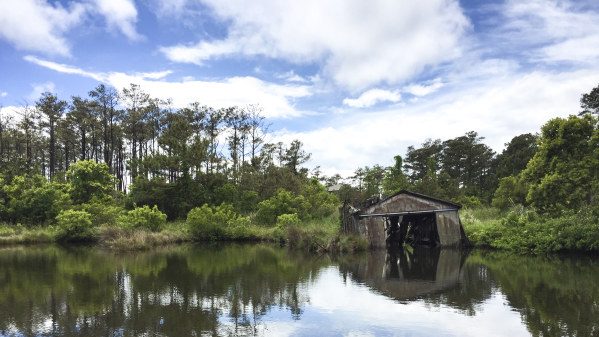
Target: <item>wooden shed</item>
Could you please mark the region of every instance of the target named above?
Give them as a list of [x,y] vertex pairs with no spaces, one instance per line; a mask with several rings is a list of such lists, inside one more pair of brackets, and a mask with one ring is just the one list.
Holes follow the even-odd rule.
[[386,198],[369,199],[366,203],[353,207],[346,204],[343,208],[343,224],[346,233],[353,233],[367,237],[372,247],[387,247],[400,246],[407,243],[413,246],[448,247],[458,247],[470,245],[462,226],[458,212],[462,205],[445,200],[404,190]]

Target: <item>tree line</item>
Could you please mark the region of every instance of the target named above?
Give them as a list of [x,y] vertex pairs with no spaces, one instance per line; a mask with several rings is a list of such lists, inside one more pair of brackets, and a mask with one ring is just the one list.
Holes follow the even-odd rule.
[[[300,141],[294,140],[289,144],[268,142],[269,125],[259,105],[215,109],[196,102],[176,110],[170,101],[153,98],[137,85],[132,84],[120,91],[101,84],[84,97],[73,96],[68,102],[49,92],[43,93],[33,106],[20,107],[18,119],[0,115],[0,214],[5,221],[43,223],[53,220],[61,208],[90,203],[89,199],[75,194],[88,193],[86,188],[78,190],[74,183],[101,186],[100,199],[109,194],[125,208],[132,209],[138,206],[155,206],[170,219],[185,219],[190,210],[203,205],[230,205],[237,214],[254,215],[264,224],[274,224],[281,215],[293,215],[302,220],[331,214],[340,200],[356,204],[375,194],[391,194],[404,189],[455,201],[468,206],[491,205],[503,208],[519,204],[532,206],[543,212],[554,214],[594,202],[599,180],[599,137],[597,115],[599,111],[599,86],[581,97],[581,114],[549,120],[539,134],[524,134],[514,137],[499,155],[484,143],[484,138],[473,130],[451,140],[427,139],[419,146],[409,146],[404,157],[396,155],[392,166],[375,165],[356,169],[351,177],[321,176],[317,169],[312,172],[302,166],[311,158]],[[84,161],[105,164],[105,170],[90,164],[72,165]],[[326,187],[336,192],[329,196]]]
[[[46,92],[31,106],[25,106],[16,111],[18,117],[0,116],[0,175],[5,184],[10,185],[17,176],[44,178],[52,182],[65,182],[70,168],[77,161],[90,160],[107,165],[109,173],[116,177],[115,191],[128,196],[122,200],[131,208],[135,205],[156,205],[172,219],[184,218],[191,208],[208,203],[214,205],[228,202],[244,213],[254,211],[258,203],[273,196],[281,189],[300,195],[305,185],[309,185],[308,170],[302,166],[310,157],[300,141],[269,143],[269,125],[259,105],[215,109],[196,102],[180,109],[172,108],[172,101],[153,98],[137,85],[133,84],[119,92],[114,88],[101,85],[90,91],[87,97],[74,96],[68,101],[59,99],[55,94]],[[10,199],[4,194],[5,206]]]

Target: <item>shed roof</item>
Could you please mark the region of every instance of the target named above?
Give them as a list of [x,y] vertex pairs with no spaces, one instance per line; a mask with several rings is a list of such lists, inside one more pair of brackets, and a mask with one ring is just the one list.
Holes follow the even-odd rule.
[[[405,190],[402,190],[380,201],[362,209],[358,212],[360,216],[372,215],[391,214],[395,215],[413,213],[426,213],[430,212],[456,210],[462,207],[460,204],[434,197]],[[405,200],[403,196],[413,199],[413,201],[406,204]],[[404,199],[404,201],[396,200],[393,199]]]
[[453,206],[461,210],[462,206],[463,205],[456,203],[447,200],[426,195],[406,190],[402,190],[398,192],[381,201],[382,202],[389,199],[401,194],[406,194],[419,198],[421,198],[433,201],[442,203]]

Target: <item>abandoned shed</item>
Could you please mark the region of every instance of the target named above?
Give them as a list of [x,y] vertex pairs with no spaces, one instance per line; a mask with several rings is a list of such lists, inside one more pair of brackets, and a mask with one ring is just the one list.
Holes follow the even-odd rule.
[[356,207],[345,205],[343,209],[343,225],[346,233],[354,233],[366,237],[373,247],[393,247],[400,246],[406,243],[415,246],[446,247],[457,247],[470,245],[462,226],[458,213],[461,205],[449,201],[404,190],[403,190],[387,198],[378,198],[372,199]]

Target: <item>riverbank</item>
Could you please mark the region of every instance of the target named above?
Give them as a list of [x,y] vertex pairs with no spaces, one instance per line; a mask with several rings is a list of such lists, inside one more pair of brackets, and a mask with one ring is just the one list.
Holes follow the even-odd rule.
[[499,249],[517,253],[526,253],[541,254],[570,251],[583,252],[599,252],[599,208],[588,206],[576,211],[568,211],[557,217],[551,217],[539,215],[535,211],[521,207],[517,207],[504,211],[494,208],[465,209],[460,211],[460,215],[466,234],[474,247]]
[[[320,253],[327,252],[342,253],[368,250],[368,242],[363,238],[353,235],[339,234],[338,215],[334,214],[323,219],[292,223],[281,223],[275,226],[266,226],[247,224],[243,226],[243,231],[239,227],[222,229],[220,236],[207,236],[199,239],[185,221],[174,221],[163,224],[155,232],[142,228],[133,229],[117,225],[102,225],[92,228],[91,234],[89,241],[107,248],[126,251],[133,250],[145,250],[165,245],[189,242],[212,241],[237,242],[270,242],[288,246],[293,249],[305,250]],[[61,230],[54,226],[35,227],[1,224],[0,229],[0,245],[52,243],[61,241]]]

